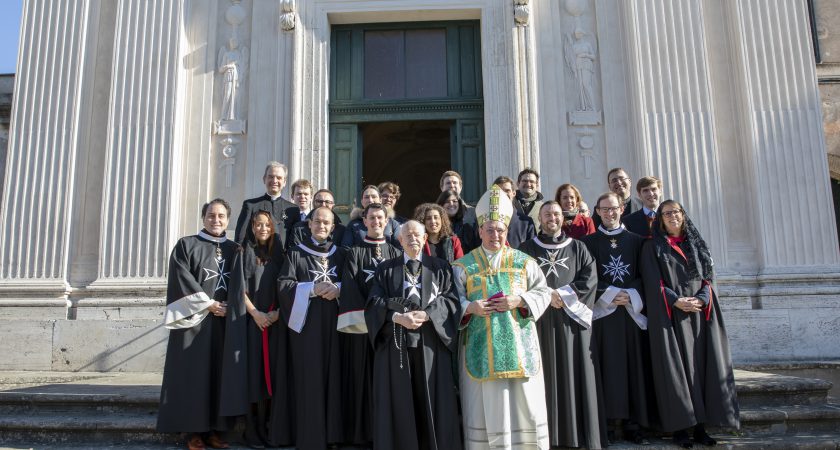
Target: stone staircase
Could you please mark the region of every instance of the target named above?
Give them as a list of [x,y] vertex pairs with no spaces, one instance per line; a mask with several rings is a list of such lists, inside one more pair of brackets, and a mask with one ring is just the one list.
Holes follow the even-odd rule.
[[[113,447],[123,449],[153,448],[158,449],[180,448],[177,436],[156,433],[155,426],[160,380],[160,374],[102,373],[9,372],[0,372],[0,448],[37,448],[41,449]],[[738,370],[736,376],[741,412],[741,431],[712,430],[719,439],[719,448],[756,449],[840,449],[840,403],[827,395],[833,384],[823,380]],[[674,449],[667,438],[656,438],[644,449]],[[622,449],[639,448],[624,441],[610,447]]]

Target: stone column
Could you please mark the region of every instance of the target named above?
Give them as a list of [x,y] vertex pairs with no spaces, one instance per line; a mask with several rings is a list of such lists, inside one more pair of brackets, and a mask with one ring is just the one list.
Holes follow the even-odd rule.
[[741,0],[728,4],[734,35],[741,39],[733,43],[737,60],[732,62],[744,72],[734,79],[742,96],[738,99],[746,132],[744,138],[748,176],[744,183],[752,187],[754,194],[748,213],[756,218],[755,233],[762,262],[759,273],[770,275],[785,273],[837,273],[840,260],[822,123],[821,108],[806,2],[791,0]]
[[[515,88],[514,101],[516,116],[516,137],[519,156],[518,167],[513,169],[517,172],[520,168],[529,167],[539,172],[540,166],[540,158],[537,105],[537,90],[535,60],[536,52],[534,33],[534,29],[531,25],[531,10],[530,0],[514,0],[514,21],[516,26],[513,33],[514,75]],[[513,176],[517,174],[512,171],[508,171]]]
[[665,197],[680,200],[712,248],[712,252],[718,267],[726,267],[724,222],[719,200],[723,194],[720,184],[719,151],[716,143],[705,33],[706,28],[702,0],[690,0],[675,2],[668,0],[634,0],[621,4],[626,10],[627,29],[629,36],[627,48],[632,66],[630,94],[633,98],[632,110],[636,124],[636,153],[641,171],[636,177],[649,174],[658,176],[663,180]]
[[[176,125],[179,117],[179,69],[181,37],[181,2],[121,0],[117,13],[110,104],[103,197],[101,215],[100,261],[98,278],[92,286],[119,290],[145,288],[151,285],[164,286],[169,252],[177,237],[175,225],[181,214],[178,198],[179,146],[181,132]],[[183,214],[198,214],[193,210]]]

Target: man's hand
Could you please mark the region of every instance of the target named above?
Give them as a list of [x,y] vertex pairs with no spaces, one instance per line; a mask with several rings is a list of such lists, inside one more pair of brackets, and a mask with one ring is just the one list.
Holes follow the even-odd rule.
[[340,291],[338,287],[334,284],[329,282],[320,282],[314,285],[313,292],[318,296],[322,297],[327,300],[335,300],[338,296]]
[[413,311],[402,314],[398,313],[394,313],[393,320],[394,322],[408,329],[414,330],[420,327],[425,321],[422,317],[428,317],[425,312],[421,311]]
[[622,290],[617,294],[612,302],[614,304],[618,306],[621,306],[626,305],[630,303],[630,297],[628,293],[626,291]]
[[208,309],[210,313],[218,317],[225,317],[227,309],[227,302],[222,302],[215,301]]
[[550,303],[552,307],[559,309],[563,308],[565,305],[560,295],[556,290],[552,290],[551,295],[551,303]]
[[477,300],[470,303],[467,307],[465,313],[470,314],[481,317],[487,317],[492,312],[496,310],[491,306],[489,301],[485,300]]
[[701,312],[703,306],[703,302],[694,297],[682,297],[675,300],[674,306],[687,313]]
[[512,310],[525,305],[524,301],[521,296],[515,295],[507,295],[503,297],[499,297],[492,300],[492,307],[495,311],[500,312],[504,312]]

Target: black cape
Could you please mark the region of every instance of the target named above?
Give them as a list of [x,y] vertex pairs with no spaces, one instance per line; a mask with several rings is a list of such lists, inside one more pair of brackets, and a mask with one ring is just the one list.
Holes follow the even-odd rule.
[[[364,312],[377,265],[384,261],[403,254],[384,239],[379,243],[372,243],[369,238],[353,247],[346,254],[340,297],[338,326],[341,355],[342,389],[342,401],[345,438],[344,444],[367,444],[372,441],[371,424],[373,349],[367,335]],[[380,253],[375,252],[378,246]]]
[[[339,444],[343,438],[341,410],[341,388],[340,358],[337,329],[338,301],[332,301],[313,295],[309,300],[305,323],[300,333],[289,329],[289,343],[292,378],[289,389],[293,394],[295,448],[302,450],[315,449],[322,450],[329,444]],[[324,246],[316,246],[310,241],[288,250],[277,283],[281,317],[288,325],[299,282],[329,281],[339,284],[344,260],[344,251],[329,242]],[[327,262],[326,270],[321,264],[321,257],[315,254],[325,255]],[[283,407],[276,398],[271,408]]]
[[[628,419],[645,427],[650,427],[656,422],[655,401],[651,379],[649,347],[646,330],[641,329],[624,306],[619,306],[613,313],[593,321],[593,331],[599,364],[606,418],[610,420],[617,419]],[[645,238],[624,229],[610,236],[600,227],[596,232],[581,239],[595,259],[598,275],[598,285],[595,297],[596,303],[610,286],[622,289],[635,289],[644,304],[644,290],[638,263]]]
[[285,240],[287,236],[287,224],[290,219],[286,213],[287,208],[297,208],[294,204],[280,197],[273,200],[267,193],[262,196],[245,200],[242,205],[235,229],[235,239],[237,243],[254,242],[254,236],[250,225],[250,221],[254,213],[261,210],[269,211],[276,222],[275,226],[275,232],[284,240],[281,246],[285,246]]
[[[654,235],[643,246],[640,264],[647,301],[648,331],[650,342],[654,387],[663,431],[670,432],[688,428],[698,423],[735,428],[739,427],[739,412],[728,340],[717,298],[710,280],[703,280],[701,276],[690,276],[690,265],[695,265],[694,273],[703,273],[696,260],[688,260],[671,246],[664,235],[654,227]],[[696,313],[686,313],[672,305],[680,297],[696,297],[706,303],[703,311]],[[685,242],[678,245],[683,254],[691,255]]]
[[[203,234],[180,238],[170,256],[167,292],[167,303],[169,307],[194,295],[204,295],[217,301],[229,303],[225,318],[209,314],[200,322],[190,328],[170,330],[163,376],[157,426],[158,432],[202,432],[228,429],[232,424],[228,417],[244,415],[248,408],[245,309],[242,299],[244,281],[243,276],[241,247],[233,241],[227,240],[217,243],[207,239]],[[217,248],[221,249],[221,260],[216,260]]]
[[[554,446],[600,448],[607,444],[600,381],[597,375],[597,356],[594,352],[591,329],[583,328],[562,309],[549,307],[537,323],[541,349],[547,401],[550,444]],[[545,274],[548,287],[554,289],[569,285],[577,295],[579,301],[591,309],[594,303],[597,283],[597,275],[594,260],[584,245],[579,241],[564,236],[557,242],[545,243],[534,238],[518,248],[536,260]],[[557,252],[552,265],[550,253]]]
[[[437,450],[457,450],[462,448],[452,356],[457,344],[457,325],[460,315],[460,305],[453,281],[451,267],[441,259],[425,256],[421,260],[420,294],[422,299],[420,306],[404,298],[404,258],[400,256],[384,262],[378,266],[365,315],[369,336],[375,349],[373,382],[374,414],[373,419],[374,449],[412,450],[422,448]],[[408,309],[426,310],[430,320],[419,328],[418,354],[422,352],[422,358],[409,362],[407,345],[402,336],[408,331],[390,320],[394,312],[404,312]],[[416,396],[418,385],[425,396]],[[424,429],[418,430],[419,424],[425,424]]]

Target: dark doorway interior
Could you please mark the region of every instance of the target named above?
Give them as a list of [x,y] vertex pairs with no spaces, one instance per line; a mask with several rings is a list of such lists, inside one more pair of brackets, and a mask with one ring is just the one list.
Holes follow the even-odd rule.
[[360,125],[362,139],[363,175],[363,185],[376,184],[386,181],[392,181],[399,185],[402,194],[396,208],[396,213],[404,217],[411,218],[415,207],[421,203],[435,201],[440,192],[438,184],[442,173],[451,168],[451,131],[454,120],[438,120],[436,121],[410,121],[376,122]]

